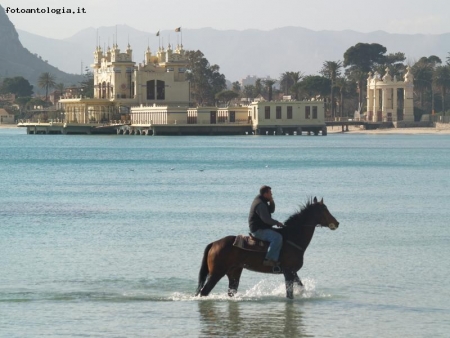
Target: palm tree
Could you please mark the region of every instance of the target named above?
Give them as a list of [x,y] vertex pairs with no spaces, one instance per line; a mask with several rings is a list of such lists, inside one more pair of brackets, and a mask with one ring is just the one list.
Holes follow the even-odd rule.
[[267,88],[268,92],[268,101],[272,101],[273,85],[278,81],[270,79],[266,79],[265,81],[264,79],[264,84]]
[[349,83],[345,76],[341,76],[341,77],[336,78],[335,86],[338,88],[339,88],[340,99],[339,100],[339,108],[340,116],[343,117],[344,109],[344,98],[345,94],[348,90],[349,86]]
[[281,75],[279,82],[280,80],[280,86],[282,91],[286,96],[290,93],[294,93],[295,97],[295,99],[297,99],[298,93],[298,83],[303,77],[303,73],[299,72],[286,72]]
[[256,95],[255,94],[255,86],[253,85],[245,85],[243,89],[242,90],[243,94],[245,98],[253,99]]
[[258,78],[255,82],[255,86],[254,84],[255,90],[255,97],[259,95],[261,95],[263,94],[263,90],[262,79]]
[[445,97],[447,90],[450,86],[450,65],[445,65],[447,66],[440,66],[436,67],[436,68],[433,75],[433,81],[435,85],[441,89],[442,103],[442,112],[445,112]]
[[334,89],[334,87],[336,82],[336,78],[340,75],[340,71],[342,67],[342,62],[340,61],[325,61],[320,72],[321,74],[331,80],[331,89],[330,93],[331,105],[331,114],[333,119],[335,116]]
[[38,86],[41,88],[45,88],[46,90],[45,102],[46,101],[48,101],[48,92],[49,88],[52,88],[56,86],[55,78],[48,72],[43,72],[38,79]]
[[287,95],[292,85],[292,81],[291,72],[286,72],[282,74],[281,75],[279,81],[280,81],[280,85],[281,89],[285,95]]

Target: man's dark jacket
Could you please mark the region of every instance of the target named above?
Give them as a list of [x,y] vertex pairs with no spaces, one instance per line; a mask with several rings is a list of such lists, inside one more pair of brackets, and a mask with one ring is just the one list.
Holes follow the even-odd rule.
[[[250,230],[251,232],[255,232],[260,229],[271,229],[273,224],[274,225],[278,222],[274,220],[269,216],[275,211],[275,203],[270,203],[267,199],[260,195],[255,197],[255,198],[251,206],[248,219]],[[267,208],[268,218],[269,223],[264,222],[255,210],[260,209]]]

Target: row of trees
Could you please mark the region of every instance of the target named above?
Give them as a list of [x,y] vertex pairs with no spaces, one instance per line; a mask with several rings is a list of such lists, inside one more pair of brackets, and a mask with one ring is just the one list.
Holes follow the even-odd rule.
[[[401,81],[409,65],[414,76],[415,96],[415,111],[416,119],[420,118],[421,114],[437,111],[445,112],[448,99],[448,90],[450,86],[450,57],[443,63],[441,59],[434,55],[420,58],[417,62],[407,64],[404,53],[399,52],[387,54],[387,48],[379,44],[359,43],[347,49],[343,56],[343,61],[325,61],[319,71],[319,75],[306,75],[298,71],[289,71],[282,73],[279,79],[257,79],[254,85],[241,86],[239,82],[233,82],[231,90],[225,90],[225,77],[220,73],[217,65],[211,66],[200,51],[190,53],[189,80],[191,81],[193,98],[199,104],[213,104],[219,101],[227,102],[238,97],[251,99],[261,96],[268,100],[279,99],[284,95],[290,95],[295,99],[314,99],[319,97],[327,101],[327,110],[331,116],[346,116],[356,110],[363,112],[366,101],[366,89],[368,74],[377,72],[382,78],[387,71],[394,77]],[[273,87],[278,81],[279,89]]]
[[[0,85],[0,94],[12,93],[16,95],[16,97],[29,97],[33,95],[33,86],[29,82],[29,81],[21,76],[10,78],[5,78]],[[40,75],[37,81],[38,87],[45,89],[45,101],[48,101],[48,97],[49,89],[54,88],[59,89],[60,86],[64,87],[64,83],[57,84],[53,75],[52,76],[49,72],[45,72]]]
[[[38,106],[47,107],[51,105],[49,98],[49,91],[53,89],[57,90],[60,94],[65,92],[66,86],[62,83],[57,83],[54,76],[50,73],[46,72],[40,75],[37,83],[38,87],[45,90],[45,96],[43,99],[38,97],[33,97],[33,87],[28,80],[20,76],[10,78],[6,78],[0,81],[0,94],[15,94],[15,104],[19,106],[19,110],[14,109],[9,101],[0,101],[0,108],[5,108],[10,112],[18,115],[18,118],[26,118],[31,117],[29,114],[29,110],[33,110],[33,107]],[[93,97],[94,88],[93,73],[86,69],[84,79],[80,84],[87,97]]]

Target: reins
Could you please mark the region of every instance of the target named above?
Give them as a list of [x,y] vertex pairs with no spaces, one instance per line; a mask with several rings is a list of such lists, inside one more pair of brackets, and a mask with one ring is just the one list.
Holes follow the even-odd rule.
[[[292,246],[300,251],[302,251],[303,253],[304,249],[302,247],[296,244],[292,241],[290,240],[286,240],[286,243],[290,244]],[[323,227],[323,226],[319,224],[315,225],[312,225],[304,224],[300,226],[305,227]]]
[[304,251],[304,249],[293,242],[289,240],[288,240],[285,242],[291,245],[301,251]]

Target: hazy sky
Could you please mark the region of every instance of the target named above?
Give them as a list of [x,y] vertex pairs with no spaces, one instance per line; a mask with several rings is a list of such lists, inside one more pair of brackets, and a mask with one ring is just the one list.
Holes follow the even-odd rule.
[[291,26],[303,27],[313,30],[344,30],[349,29],[361,32],[368,32],[382,30],[392,33],[413,34],[417,33],[430,34],[450,33],[450,1],[446,0],[309,0],[161,0],[157,1],[145,0],[0,0],[5,10],[9,7],[16,9],[38,8],[43,9],[69,9],[76,10],[80,7],[85,9],[86,14],[26,14],[6,13],[16,28],[40,35],[53,38],[66,38],[85,28],[91,27],[112,26],[119,24],[125,24],[142,31],[155,32],[159,30],[172,29],[180,26],[186,29],[209,27],[221,30],[236,30],[253,29],[268,30],[280,27]]

